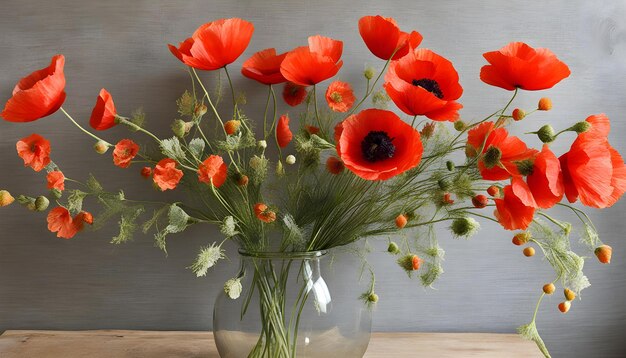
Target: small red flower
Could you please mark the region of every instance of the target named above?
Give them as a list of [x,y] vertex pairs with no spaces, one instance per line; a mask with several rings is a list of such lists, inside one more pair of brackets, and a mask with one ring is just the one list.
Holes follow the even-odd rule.
[[347,112],[352,106],[354,104],[355,98],[353,91],[349,83],[338,81],[333,81],[329,86],[326,92],[326,100],[329,106],[333,111],[340,112]]
[[111,128],[116,125],[115,120],[116,115],[116,111],[114,103],[112,97],[108,91],[103,88],[100,92],[96,102],[96,104],[92,111],[90,119],[90,126],[96,130],[105,130]]
[[289,127],[289,123],[290,119],[289,119],[288,115],[282,115],[279,119],[276,128],[276,136],[278,144],[281,148],[285,147],[292,141],[293,135]]
[[284,53],[277,56],[275,48],[269,48],[256,53],[243,63],[241,72],[244,76],[264,84],[268,85],[281,83],[286,81],[280,70],[281,63],[288,53]]
[[276,220],[276,214],[274,211],[270,210],[266,204],[260,203],[256,203],[258,204],[255,204],[253,209],[254,209],[255,216],[260,220],[266,223],[270,223]]
[[50,159],[49,155],[51,150],[49,141],[43,137],[37,134],[31,134],[30,136],[23,138],[17,142],[16,147],[18,155],[24,160],[24,165],[32,167],[35,171],[39,172],[50,163]]
[[227,166],[223,161],[222,157],[215,155],[211,155],[201,163],[198,169],[198,178],[200,182],[208,183],[213,185],[218,188],[226,181],[227,175]]
[[480,78],[485,83],[508,90],[513,90],[519,88],[526,90],[542,90],[551,88],[563,79],[570,75],[570,71],[567,65],[559,60],[550,50],[543,48],[539,48],[535,49],[524,43],[520,42],[512,42],[499,50],[485,53],[482,56],[490,63],[481,68]]
[[451,62],[439,55],[427,49],[417,49],[398,60],[392,62],[386,75],[384,87],[388,95],[400,110],[412,116],[423,115],[431,119],[439,121],[456,121],[459,117],[458,110],[464,107],[455,101],[462,95],[463,90],[459,83],[459,77]]
[[136,143],[129,139],[123,139],[116,144],[113,153],[113,160],[115,165],[121,168],[126,168],[130,166],[132,160],[138,153],[139,147]]
[[517,137],[513,136],[509,136],[507,131],[503,128],[494,129],[495,126],[493,122],[485,122],[468,131],[468,152],[477,153],[483,148],[478,164],[479,169],[483,178],[487,180],[504,180],[520,174],[517,165],[525,161],[533,160],[538,151],[534,149],[529,149],[524,142]]
[[584,205],[599,208],[611,207],[626,191],[626,168],[622,157],[609,143],[607,137],[610,130],[610,121],[604,114],[589,116],[586,121],[593,126],[588,131],[580,134],[571,146],[570,150],[559,158],[563,174],[565,194],[570,202],[574,202],[579,198]]
[[5,120],[12,122],[27,122],[34,121],[52,114],[60,108],[66,98],[64,69],[65,59],[63,55],[55,55],[52,59],[50,65],[46,68],[38,70],[21,79],[13,89],[12,96],[6,103],[4,109],[0,114]]
[[75,224],[73,219],[67,209],[63,207],[57,207],[49,211],[47,218],[48,226],[48,230],[52,232],[56,232],[59,238],[69,239],[76,235],[79,229]]
[[284,101],[290,106],[294,107],[302,103],[305,99],[308,93],[306,87],[295,84],[291,82],[286,82],[282,93]]
[[331,156],[327,159],[326,164],[326,168],[330,173],[335,175],[339,174],[343,171],[345,167],[343,163],[340,159]]
[[183,172],[176,168],[177,163],[173,159],[165,158],[158,162],[154,169],[153,180],[156,185],[163,191],[170,189],[175,189],[178,184],[183,176]]
[[150,167],[143,167],[141,170],[141,175],[145,178],[149,178],[152,174],[152,168]]
[[344,62],[340,60],[343,49],[343,42],[326,37],[316,35],[308,38],[308,46],[298,47],[287,54],[281,65],[281,72],[285,78],[289,81],[302,86],[314,85],[336,75]]
[[47,188],[50,189],[55,189],[61,191],[63,191],[65,188],[64,184],[65,178],[64,174],[60,171],[52,171],[47,174]]
[[90,225],[92,225],[94,220],[93,217],[94,216],[90,213],[85,211],[81,211],[75,218],[74,220],[77,221],[81,221]]
[[542,151],[536,156],[531,174],[527,176],[527,183],[539,207],[546,209],[553,207],[556,203],[560,202],[564,194],[563,178],[560,163],[558,159],[546,144],[544,145]]
[[337,151],[345,166],[359,177],[368,180],[386,180],[418,165],[420,161],[423,150],[419,132],[403,121],[394,112],[378,109],[368,109],[349,117],[335,128],[335,137],[337,144]]
[[402,32],[393,18],[385,18],[381,16],[364,16],[359,21],[359,32],[369,50],[377,57],[384,60],[388,60],[396,50],[392,59],[396,60],[405,56],[410,50],[418,47],[423,38],[418,32],[414,31],[410,33]]
[[511,184],[504,187],[504,194],[503,198],[498,198],[494,199],[496,205],[495,216],[503,227],[508,230],[526,230],[532,221],[537,205],[528,186],[523,180],[521,176],[517,176],[512,179]]
[[177,57],[181,62],[196,69],[209,71],[219,69],[233,62],[244,52],[248,45],[254,31],[253,24],[239,18],[231,18],[229,19],[222,19],[207,23],[201,26],[193,33],[192,37],[187,39],[179,44],[178,48],[170,44],[168,46],[173,55]]
[[480,194],[473,197],[472,198],[472,204],[477,208],[483,208],[487,206],[488,204],[488,200],[487,196],[483,195],[484,194]]

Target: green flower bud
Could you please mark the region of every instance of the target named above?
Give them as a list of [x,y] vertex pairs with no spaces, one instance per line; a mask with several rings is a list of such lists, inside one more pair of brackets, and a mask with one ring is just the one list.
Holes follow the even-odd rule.
[[448,161],[446,162],[446,166],[448,170],[449,171],[454,171],[455,167],[455,165],[452,161]]
[[186,126],[184,121],[180,119],[177,119],[172,123],[171,128],[175,136],[181,138],[185,136],[186,132],[185,128]]
[[109,148],[109,144],[104,141],[100,140],[101,141],[96,142],[93,147],[95,151],[99,154],[103,154],[107,152]]
[[373,303],[377,303],[379,299],[379,297],[376,293],[372,292],[368,295],[367,300],[367,301]]
[[18,203],[19,203],[24,206],[28,209],[32,211],[34,211],[36,208],[35,202],[35,198],[23,195],[19,195],[17,198]]
[[527,176],[532,174],[534,169],[534,161],[530,159],[526,159],[528,160],[524,160],[516,162],[515,163],[517,168],[520,174],[524,176]]
[[499,148],[492,146],[490,146],[485,153],[483,157],[484,162],[486,168],[490,169],[494,167],[500,163],[500,161],[502,154],[501,150]]
[[467,128],[467,127],[466,123],[460,120],[454,122],[454,129],[460,132]]
[[62,191],[57,189],[51,189],[50,192],[52,196],[56,199],[58,199],[62,197]]
[[373,79],[373,78],[375,74],[375,70],[371,67],[367,66],[363,74],[365,78],[369,80]]
[[572,130],[578,133],[578,134],[586,132],[590,129],[591,129],[592,125],[589,122],[583,121],[579,122],[578,122],[573,126],[571,127],[571,131]]
[[442,178],[437,181],[438,185],[441,190],[447,190],[451,187],[451,183],[449,181]]
[[293,155],[288,155],[285,160],[286,164],[291,165],[295,164],[296,162],[296,157]]
[[537,133],[538,136],[540,140],[544,143],[549,143],[554,141],[555,139],[555,132],[552,126],[548,125],[545,125],[541,127]]
[[38,212],[45,211],[48,207],[50,202],[48,198],[44,196],[40,196],[36,198],[35,203],[35,211],[40,211]]
[[480,229],[480,225],[477,221],[472,218],[457,218],[451,223],[450,229],[456,237],[463,237],[468,238],[474,234]]
[[277,163],[276,168],[276,174],[280,176],[285,174],[284,168],[282,163],[283,162],[279,160]]
[[264,140],[260,140],[257,142],[257,146],[261,149],[266,149],[267,147],[267,142]]
[[387,249],[388,252],[394,254],[398,254],[400,251],[398,245],[394,242],[390,242]]

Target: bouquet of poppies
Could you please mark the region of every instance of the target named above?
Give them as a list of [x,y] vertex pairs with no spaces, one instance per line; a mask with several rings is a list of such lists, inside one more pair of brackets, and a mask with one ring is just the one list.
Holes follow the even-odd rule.
[[[512,92],[509,102],[472,121],[460,116],[463,89],[453,64],[443,56],[420,46],[423,37],[417,32],[402,32],[393,19],[376,16],[361,17],[357,28],[368,49],[381,60],[379,68],[365,68],[362,93],[356,94],[351,84],[334,79],[342,67],[342,42],[322,35],[309,36],[308,44],[278,55],[275,48],[262,49],[243,62],[240,73],[266,89],[265,111],[246,114],[246,97],[232,88],[232,65],[248,47],[254,31],[254,24],[238,18],[222,19],[204,24],[177,46],[169,45],[170,52],[187,67],[192,86],[177,101],[179,117],[172,122],[172,138],[159,138],[147,129],[144,112],[137,110],[126,116],[120,114],[109,91],[101,89],[89,120],[75,119],[62,107],[65,100],[64,55],[54,55],[49,66],[20,79],[0,116],[13,124],[33,121],[62,112],[77,128],[94,139],[97,154],[112,152],[113,165],[123,169],[133,168],[159,191],[182,190],[189,194],[179,202],[147,202],[102,186],[94,176],[81,173],[70,180],[53,154],[49,140],[37,133],[17,141],[17,152],[27,167],[46,174],[48,194],[12,196],[7,190],[0,191],[0,205],[7,206],[15,200],[34,212],[47,212],[48,229],[60,238],[70,239],[86,228],[99,229],[109,220],[119,221],[120,233],[111,240],[115,245],[132,239],[135,231],[154,232],[155,244],[165,252],[168,235],[179,233],[191,225],[216,224],[224,236],[202,248],[190,268],[201,277],[224,256],[222,245],[229,240],[248,252],[305,252],[331,249],[369,238],[388,240],[388,255],[402,269],[428,287],[441,275],[443,253],[434,234],[436,225],[445,225],[455,237],[468,238],[480,229],[478,220],[492,220],[512,231],[512,244],[524,246],[523,254],[531,258],[537,248],[555,270],[554,281],[544,285],[537,306],[545,295],[553,294],[558,283],[566,296],[557,309],[567,312],[578,293],[590,285],[583,273],[584,258],[571,250],[570,239],[577,236],[602,263],[610,263],[611,247],[602,243],[589,217],[574,202],[593,208],[610,208],[626,190],[626,167],[620,154],[609,144],[610,119],[604,114],[591,115],[567,128],[531,128],[530,136],[537,137],[544,146],[532,149],[521,139],[508,133],[507,127],[550,110],[553,102],[544,96],[533,109],[515,108],[515,97],[527,91],[547,90],[569,76],[569,68],[549,50],[514,41],[498,50],[482,54],[488,63],[479,70],[482,82]],[[104,131],[119,124],[146,136],[149,143],[141,146],[132,139],[121,139],[114,144],[100,137]],[[534,340],[546,356],[550,356],[535,327],[536,308],[532,321],[518,329],[524,337]],[[570,209],[575,225],[550,216],[547,210],[557,205]],[[369,305],[378,301],[373,272],[364,260],[364,267],[372,271],[370,288],[360,296]],[[570,151],[557,156],[549,147],[556,140],[572,140]],[[226,92],[218,79],[210,88],[204,74],[212,71],[226,76]],[[237,277],[228,281],[224,289],[236,300],[241,290]],[[102,208],[96,216],[82,203],[88,198]],[[232,102],[231,110],[219,111],[221,101]],[[279,97],[291,108],[288,114]],[[275,93],[281,85],[282,96]]]

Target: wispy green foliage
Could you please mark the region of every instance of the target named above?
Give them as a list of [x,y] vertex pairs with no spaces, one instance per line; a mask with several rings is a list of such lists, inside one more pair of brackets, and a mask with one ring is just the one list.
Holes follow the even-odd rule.
[[183,116],[192,116],[194,113],[196,105],[196,100],[193,96],[189,91],[185,91],[181,96],[176,102],[178,109],[178,113]]
[[131,114],[130,121],[139,127],[144,127],[145,123],[145,113],[142,107],[135,109]]
[[112,239],[111,243],[116,244],[120,244],[132,240],[134,234],[137,229],[137,218],[143,213],[144,209],[140,207],[136,207],[135,210],[128,210],[123,212],[119,223],[120,229],[119,234]]
[[208,269],[214,266],[217,262],[219,260],[225,257],[224,252],[221,248],[221,246],[217,246],[214,244],[210,245],[212,246],[202,247],[196,259],[193,264],[189,267],[196,275],[198,277],[206,276]]
[[163,229],[159,231],[155,234],[155,245],[166,253],[167,253],[166,244],[166,236],[170,234],[177,233],[184,231],[189,225],[193,223],[190,216],[181,208],[177,204],[173,204],[169,206],[168,215],[168,225]]
[[77,189],[70,191],[70,194],[67,199],[68,199],[68,204],[67,208],[71,213],[76,214],[82,210],[83,201],[88,194],[88,193],[82,191]]

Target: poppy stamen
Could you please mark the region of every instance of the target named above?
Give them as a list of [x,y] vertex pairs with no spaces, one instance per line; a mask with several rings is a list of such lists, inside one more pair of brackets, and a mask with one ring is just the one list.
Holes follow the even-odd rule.
[[440,88],[438,83],[435,80],[426,78],[421,78],[423,79],[413,79],[412,81],[412,85],[422,88],[436,96],[437,98],[442,99],[443,99],[443,93]]
[[392,142],[394,138],[390,138],[386,132],[382,131],[370,131],[361,143],[361,147],[364,159],[370,162],[375,162],[391,158],[394,156],[396,147]]

